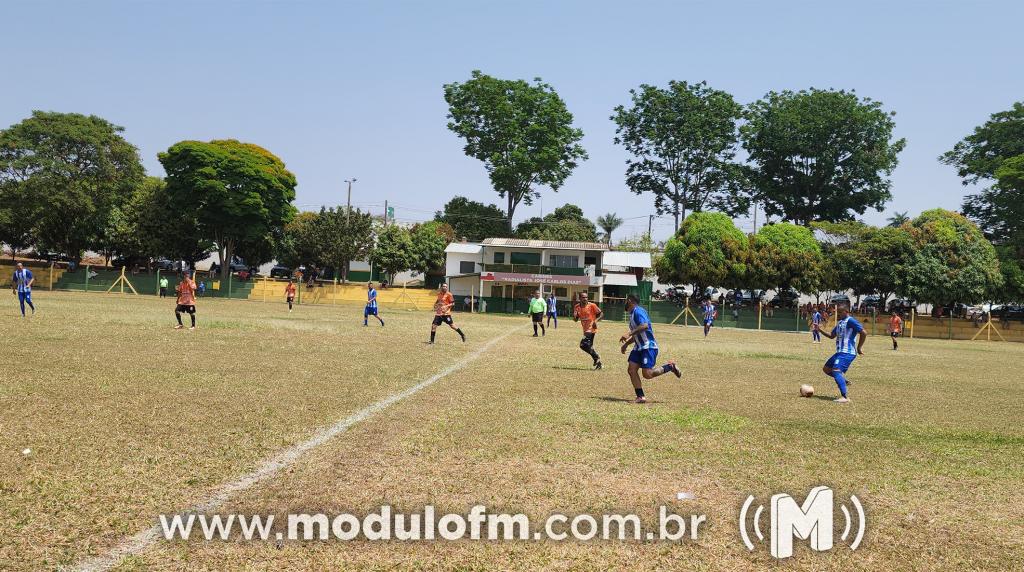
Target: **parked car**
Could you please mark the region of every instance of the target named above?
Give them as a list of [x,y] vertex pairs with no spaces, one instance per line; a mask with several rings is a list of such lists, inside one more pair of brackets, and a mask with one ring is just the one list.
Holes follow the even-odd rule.
[[860,307],[861,311],[868,311],[872,309],[879,311],[883,311],[883,305],[880,296],[874,295],[863,296],[860,302]]
[[161,258],[154,261],[154,267],[162,271],[170,271],[174,270],[175,266],[175,262],[165,258]]
[[994,317],[998,317],[1001,322],[1014,321],[1019,321],[1024,322],[1024,305],[1005,305],[995,309],[994,308],[992,314]]
[[770,301],[770,305],[777,308],[794,308],[798,305],[798,301],[800,296],[799,293],[791,289],[789,290],[779,291],[774,298]]
[[293,272],[291,268],[281,265],[277,265],[272,267],[269,274],[271,278],[290,278]]
[[229,272],[234,273],[241,271],[249,271],[250,269],[246,263],[238,261],[236,262],[232,262],[229,266]]
[[890,313],[897,311],[906,313],[917,306],[912,300],[896,298],[888,302],[886,310]]
[[844,294],[834,294],[830,299],[830,304],[834,305],[839,304],[845,304],[850,305],[851,301],[848,295]]

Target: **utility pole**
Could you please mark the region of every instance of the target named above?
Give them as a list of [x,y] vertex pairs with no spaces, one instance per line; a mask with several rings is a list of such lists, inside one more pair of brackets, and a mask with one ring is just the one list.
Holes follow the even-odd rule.
[[652,225],[653,220],[654,216],[652,213],[649,217],[648,231],[647,235],[649,240],[651,239]]
[[384,226],[388,226],[388,201],[386,198],[384,206]]
[[358,180],[354,177],[343,181],[348,184],[347,201],[347,217],[350,213],[351,209],[351,196],[352,184]]

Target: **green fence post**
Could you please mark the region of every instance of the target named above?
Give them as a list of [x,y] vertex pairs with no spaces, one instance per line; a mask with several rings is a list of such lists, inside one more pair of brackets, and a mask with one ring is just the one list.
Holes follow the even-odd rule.
[[229,268],[228,287],[228,298],[231,298],[232,290],[233,276]]
[[86,267],[85,276],[85,282],[84,291],[88,293],[89,278],[91,265],[87,265]]
[[159,268],[157,269],[156,278],[155,295],[159,296],[160,280],[161,269]]

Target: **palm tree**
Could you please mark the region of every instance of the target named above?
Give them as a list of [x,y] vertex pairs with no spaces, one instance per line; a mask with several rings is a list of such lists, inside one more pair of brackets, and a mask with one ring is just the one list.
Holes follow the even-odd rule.
[[604,231],[607,244],[611,245],[611,240],[612,232],[618,228],[623,224],[623,219],[613,213],[609,213],[605,215],[599,216],[596,220],[597,224]]
[[910,221],[907,211],[899,212],[898,210],[894,215],[888,218],[888,226],[893,227],[899,227],[906,223]]

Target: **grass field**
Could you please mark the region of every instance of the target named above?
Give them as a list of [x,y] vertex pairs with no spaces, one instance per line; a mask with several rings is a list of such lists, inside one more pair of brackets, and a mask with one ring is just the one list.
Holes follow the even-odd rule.
[[[651,404],[635,406],[617,341],[624,325],[604,323],[596,345],[607,366],[596,373],[577,346],[580,328],[568,320],[544,338],[532,338],[525,318],[457,315],[470,340],[465,344],[443,327],[434,346],[427,345],[429,313],[382,311],[388,326],[363,328],[359,306],[299,307],[290,315],[284,305],[201,299],[196,332],[173,331],[172,303],[154,298],[39,292],[37,316],[22,321],[12,296],[0,312],[4,377],[0,385],[0,570],[42,570],[69,567],[106,551],[156,522],[156,514],[184,511],[315,432],[459,363],[461,367],[303,454],[272,477],[228,496],[217,513],[369,512],[386,503],[413,513],[426,504],[462,514],[476,503],[541,520],[551,513],[635,512],[648,519],[661,503],[708,515],[707,528],[697,542],[318,542],[160,541],[118,563],[117,570],[446,569],[473,570],[590,569],[795,570],[1024,570],[1024,401],[1022,397],[1024,344],[906,340],[895,354],[884,337],[871,338],[850,373],[852,404],[834,405],[835,385],[819,371],[831,347],[810,345],[808,335],[717,329],[705,344],[698,328],[658,326],[662,357],[678,357],[684,379],[666,376],[645,383]],[[819,483],[861,498],[868,513],[867,534],[861,549],[814,553],[803,546],[793,558],[776,563],[762,546],[750,553],[740,541],[735,518],[745,496],[791,492],[799,498]],[[812,383],[824,399],[797,397],[799,384]],[[693,493],[695,500],[675,501],[680,491]]]

